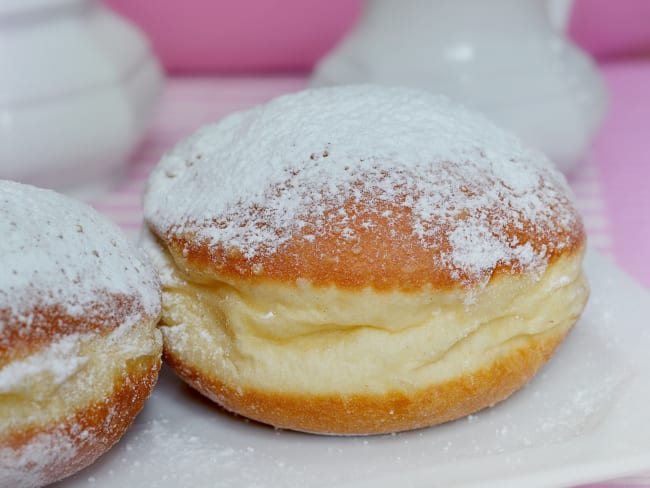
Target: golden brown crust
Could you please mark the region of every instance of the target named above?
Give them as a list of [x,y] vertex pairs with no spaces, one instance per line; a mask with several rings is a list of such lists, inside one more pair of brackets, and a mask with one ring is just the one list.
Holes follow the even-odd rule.
[[519,344],[509,354],[498,357],[491,363],[472,373],[410,393],[396,391],[384,394],[370,395],[305,395],[249,389],[224,384],[217,378],[207,376],[177,360],[169,350],[164,351],[165,361],[190,385],[228,410],[276,427],[315,433],[342,434],[380,434],[421,428],[457,419],[500,402],[527,383],[552,355],[565,336],[565,330],[554,330],[539,335],[518,337]]
[[484,283],[495,273],[537,271],[568,249],[575,249],[582,241],[582,228],[565,180],[549,160],[478,115],[428,93],[400,88],[354,86],[305,91],[288,95],[202,128],[166,154],[153,171],[144,197],[145,221],[183,267],[227,280],[265,278],[275,282],[308,281],[317,286],[410,290],[430,285],[436,288]]
[[[211,244],[198,238],[191,232],[176,234],[172,230],[159,238],[164,242],[176,261],[194,273],[221,277],[227,281],[232,279],[267,280],[281,282],[294,282],[300,278],[318,286],[335,286],[348,289],[359,289],[370,286],[379,290],[393,289],[412,290],[430,285],[434,288],[447,289],[476,280],[466,269],[440,262],[440,257],[453,255],[454,249],[449,240],[449,223],[431,222],[424,238],[416,232],[411,208],[403,204],[405,193],[389,203],[375,200],[369,195],[355,202],[350,196],[345,205],[345,213],[334,207],[327,209],[323,215],[301,215],[300,220],[306,224],[272,253],[259,253],[252,257],[248,256],[239,248]],[[553,218],[541,225],[526,220],[525,216],[510,217],[508,208],[483,208],[486,222],[491,222],[492,232],[508,242],[530,243],[532,251],[551,263],[564,254],[574,252],[584,247],[585,233],[580,216],[566,197],[561,197],[559,204],[563,209],[548,209],[563,218],[563,222]],[[521,263],[500,261],[491,275],[522,273]],[[240,209],[238,215],[222,219],[239,221],[250,211],[264,212],[260,209]],[[215,220],[212,225],[213,231],[218,233],[222,220]],[[459,221],[469,217],[460,210],[455,218]],[[345,237],[345,229],[356,237],[351,241]],[[305,238],[318,229],[316,239]]]
[[47,425],[40,425],[9,433],[0,439],[0,447],[7,447],[17,452],[26,448],[40,436],[47,435],[54,436],[61,447],[72,445],[76,455],[65,463],[55,462],[42,467],[39,475],[44,484],[51,483],[66,477],[89,465],[118,441],[130,426],[136,416],[142,409],[156,382],[161,364],[160,358],[154,355],[141,357],[128,361],[127,367],[115,381],[113,390],[103,400],[79,408],[74,412],[62,419],[54,420]]

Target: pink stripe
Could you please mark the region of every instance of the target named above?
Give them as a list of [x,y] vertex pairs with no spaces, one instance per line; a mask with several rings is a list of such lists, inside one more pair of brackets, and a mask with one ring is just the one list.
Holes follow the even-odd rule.
[[646,285],[650,286],[650,195],[648,188],[650,177],[650,139],[647,134],[650,123],[650,98],[647,93],[650,82],[650,60],[613,64],[605,67],[604,71],[609,87],[611,106],[608,117],[594,148],[603,174],[604,193],[615,239],[614,246],[618,263],[628,272]]
[[141,228],[143,224],[143,220],[138,220],[140,221],[116,222],[118,226],[124,229],[128,229],[130,230],[137,229]]
[[116,212],[124,213],[125,211],[129,211],[134,213],[142,211],[139,204],[128,204],[122,205],[118,203],[114,202],[107,202],[105,203],[97,204],[94,206],[96,210],[103,213],[110,214]]

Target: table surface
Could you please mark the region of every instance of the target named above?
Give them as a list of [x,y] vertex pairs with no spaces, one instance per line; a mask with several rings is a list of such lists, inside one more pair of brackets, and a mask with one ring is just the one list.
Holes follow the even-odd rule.
[[[606,120],[588,155],[569,178],[584,218],[591,246],[610,256],[629,274],[646,287],[650,287],[650,231],[650,191],[647,187],[650,176],[650,60],[621,62],[600,65],[609,88],[610,106]],[[148,175],[160,156],[178,140],[194,131],[198,126],[218,119],[233,111],[248,108],[280,94],[304,88],[306,81],[305,77],[222,78],[175,78],[168,82],[159,110],[147,137],[128,163],[124,180],[111,192],[89,202],[101,212],[107,215],[133,237],[137,236],[142,225],[141,193]],[[647,472],[636,477],[593,485],[599,487],[650,486],[650,465]]]

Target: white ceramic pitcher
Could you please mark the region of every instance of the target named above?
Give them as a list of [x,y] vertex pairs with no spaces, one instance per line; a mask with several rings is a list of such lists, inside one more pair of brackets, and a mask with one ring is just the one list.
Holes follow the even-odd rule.
[[565,18],[567,5],[549,4],[542,0],[367,0],[361,20],[348,36],[316,68],[312,81],[315,86],[367,82],[413,86],[444,94],[484,113],[501,125],[510,128],[528,142],[546,152],[564,171],[569,171],[583,154],[603,118],[606,97],[603,84],[590,59],[550,23],[549,7],[554,7],[553,18]]

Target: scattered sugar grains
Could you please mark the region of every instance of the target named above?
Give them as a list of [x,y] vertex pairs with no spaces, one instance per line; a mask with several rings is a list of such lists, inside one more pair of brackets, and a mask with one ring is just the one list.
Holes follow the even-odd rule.
[[497,128],[481,116],[453,104],[445,98],[407,89],[359,85],[309,90],[279,98],[248,111],[237,113],[204,128],[180,143],[164,157],[151,176],[145,196],[145,217],[157,234],[171,238],[188,232],[207,245],[239,248],[245,259],[271,254],[296,235],[311,243],[324,232],[335,232],[351,246],[362,251],[357,228],[371,229],[378,222],[391,222],[392,215],[385,211],[359,223],[344,205],[364,203],[372,208],[400,201],[400,211],[409,216],[412,234],[431,252],[433,265],[450,270],[461,270],[471,283],[488,277],[500,262],[522,270],[543,269],[552,250],[537,242],[519,242],[517,230],[532,229],[535,235],[557,237],[549,245],[561,250],[579,218],[570,203],[569,190],[563,177],[544,156],[523,146],[516,138]]
[[[227,442],[221,443],[216,442],[209,437],[201,437],[174,422],[169,422],[165,419],[156,419],[148,422],[145,428],[131,433],[129,438],[135,445],[134,450],[147,446],[146,452],[155,453],[140,462],[134,461],[133,457],[124,443],[116,445],[116,452],[121,455],[121,471],[125,476],[140,479],[146,477],[148,487],[187,486],[277,486],[281,479],[283,487],[291,483],[286,480],[312,481],[307,473],[286,464],[280,451],[277,457],[267,454],[261,450],[249,445],[237,446]],[[295,487],[303,484],[296,481]],[[98,477],[98,481],[106,480]]]

